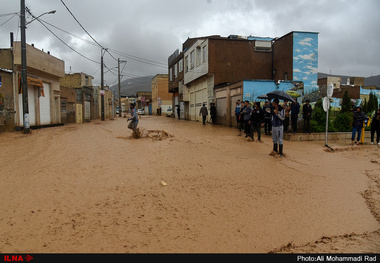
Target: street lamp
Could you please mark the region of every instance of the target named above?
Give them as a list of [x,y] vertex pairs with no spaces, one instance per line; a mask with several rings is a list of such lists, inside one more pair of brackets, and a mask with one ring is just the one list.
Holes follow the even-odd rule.
[[23,112],[23,120],[24,134],[30,133],[29,117],[28,100],[27,76],[27,71],[26,50],[26,25],[45,14],[53,14],[57,11],[54,10],[49,12],[44,13],[37,17],[34,17],[30,22],[26,23],[25,14],[25,0],[20,0],[20,17],[21,39],[21,80],[22,90]]
[[53,11],[46,12],[42,14],[37,17],[34,17],[32,14],[33,18],[33,19],[25,24],[26,25],[30,24],[30,23],[44,15],[49,14],[53,14],[57,11],[55,10],[51,10]]

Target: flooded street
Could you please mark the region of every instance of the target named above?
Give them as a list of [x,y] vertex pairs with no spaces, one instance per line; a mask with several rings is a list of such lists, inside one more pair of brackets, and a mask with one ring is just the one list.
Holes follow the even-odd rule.
[[380,252],[380,150],[375,146],[363,146],[359,149],[351,150],[346,141],[341,150],[333,153],[325,151],[324,142],[284,142],[284,159],[269,156],[272,146],[271,137],[263,135],[263,142],[249,142],[232,128],[153,116],[143,116],[138,125],[145,135],[140,139],[132,139],[125,119],[69,125],[33,131],[31,135],[24,135],[20,132],[0,134],[1,192],[0,253],[69,253],[139,253],[224,252],[247,253],[285,252],[290,251],[346,253],[351,252]]

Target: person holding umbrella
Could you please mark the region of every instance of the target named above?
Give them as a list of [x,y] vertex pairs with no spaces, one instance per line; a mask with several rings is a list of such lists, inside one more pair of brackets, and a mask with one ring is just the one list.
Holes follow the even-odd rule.
[[283,155],[283,122],[285,118],[285,112],[284,108],[279,105],[279,100],[275,97],[272,104],[274,108],[274,111],[272,117],[272,132],[273,146],[273,150],[270,155],[274,156],[277,152],[279,149],[279,152],[278,152],[281,158]]
[[283,122],[285,118],[285,112],[284,108],[279,105],[279,100],[286,100],[291,102],[295,102],[293,98],[288,94],[284,92],[279,90],[275,90],[275,91],[269,93],[266,95],[270,98],[274,98],[272,105],[274,109],[272,117],[272,131],[273,147],[273,151],[269,154],[273,156],[276,155],[278,150],[280,151],[278,152],[281,158],[283,155]]

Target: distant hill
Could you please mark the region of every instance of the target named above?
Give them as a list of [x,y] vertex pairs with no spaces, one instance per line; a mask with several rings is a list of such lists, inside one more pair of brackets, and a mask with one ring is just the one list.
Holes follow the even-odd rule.
[[[120,84],[121,96],[132,97],[136,96],[137,91],[138,92],[151,92],[151,86],[152,80],[154,76],[144,76],[146,77],[141,77],[128,79],[123,81],[122,80]],[[116,84],[112,86],[111,85],[110,90],[114,90],[114,94],[118,97],[118,84]]]
[[[380,86],[380,75],[376,75],[378,76],[373,76],[364,78],[364,82],[365,86]],[[337,75],[331,74],[322,73],[318,73],[318,79],[325,78],[329,76],[341,77],[342,80],[341,83],[347,83],[347,78],[354,77],[354,76]]]

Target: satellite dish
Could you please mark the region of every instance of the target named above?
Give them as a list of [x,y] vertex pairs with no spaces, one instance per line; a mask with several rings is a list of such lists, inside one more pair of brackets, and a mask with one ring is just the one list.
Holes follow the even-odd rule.
[[332,83],[329,83],[327,89],[327,97],[330,98],[332,97],[333,93],[333,91],[334,87]]
[[330,107],[330,103],[329,98],[325,97],[324,96],[323,103],[323,108],[326,113],[328,111]]

